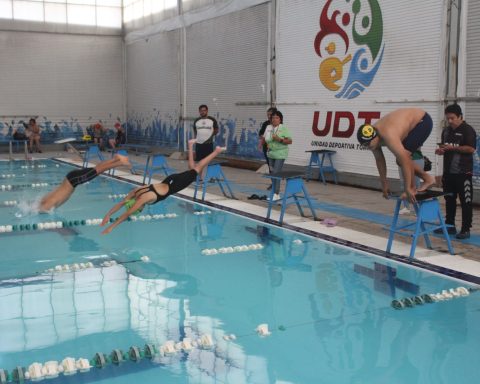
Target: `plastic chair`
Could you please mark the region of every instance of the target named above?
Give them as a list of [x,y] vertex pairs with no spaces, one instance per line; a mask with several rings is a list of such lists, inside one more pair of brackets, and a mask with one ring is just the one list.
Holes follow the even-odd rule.
[[[164,176],[169,176],[170,174],[175,173],[175,170],[168,165],[165,155],[158,154],[157,155],[149,156],[145,169],[143,184],[151,184],[152,175],[156,173],[162,173],[166,175]],[[148,181],[146,182],[148,176]]]
[[99,147],[96,145],[91,145],[93,146],[89,146],[85,152],[83,162],[83,167],[87,167],[91,159],[96,156],[98,157],[100,161],[104,161],[104,158],[101,152]]

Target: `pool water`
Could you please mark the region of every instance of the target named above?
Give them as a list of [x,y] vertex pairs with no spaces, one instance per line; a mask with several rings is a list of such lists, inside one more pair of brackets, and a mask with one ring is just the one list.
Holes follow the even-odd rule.
[[[195,340],[210,334],[215,346],[209,349],[196,347],[189,352],[180,351],[171,356],[113,365],[68,377],[60,375],[57,382],[150,383],[470,383],[478,381],[480,333],[480,292],[461,298],[399,310],[392,309],[392,300],[469,285],[464,282],[344,247],[236,215],[172,197],[145,210],[142,214],[160,214],[175,213],[177,217],[146,221],[125,222],[108,235],[100,235],[101,227],[80,225],[65,228],[1,233],[0,284],[0,368],[7,369],[71,357],[92,359],[96,352],[108,354],[116,348],[126,352],[130,346],[162,345],[169,340],[178,342],[187,337]],[[133,185],[100,176],[88,184],[79,186],[70,200],[53,214],[37,215],[17,206],[5,206],[2,201],[33,201],[57,184],[72,167],[52,161],[42,161],[46,168],[21,168],[25,162],[0,162],[0,174],[16,176],[0,179],[0,184],[12,184],[12,190],[0,190],[0,225],[21,225],[52,221],[69,221],[101,218],[115,202],[109,195],[127,193]],[[201,251],[261,243],[264,248],[228,253],[206,254]],[[91,262],[95,267],[76,271],[48,271],[56,266]],[[254,330],[261,324],[268,324],[271,335],[261,338]],[[49,183],[48,187],[31,187],[31,183]],[[101,265],[115,259],[116,266]],[[230,334],[236,335],[235,340],[224,340]],[[150,262],[141,261],[141,256],[149,256]]]

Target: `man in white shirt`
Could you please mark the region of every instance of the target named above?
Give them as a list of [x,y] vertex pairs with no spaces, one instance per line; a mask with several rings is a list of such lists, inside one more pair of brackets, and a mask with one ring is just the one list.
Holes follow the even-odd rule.
[[214,137],[218,132],[218,124],[215,118],[208,116],[208,105],[199,105],[199,111],[200,117],[194,121],[193,126],[196,141],[195,154],[195,160],[198,162],[212,153],[214,149]]

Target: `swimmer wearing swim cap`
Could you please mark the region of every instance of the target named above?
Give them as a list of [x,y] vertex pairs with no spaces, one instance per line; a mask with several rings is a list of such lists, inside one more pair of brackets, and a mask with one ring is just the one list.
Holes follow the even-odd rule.
[[376,128],[369,124],[365,124],[360,126],[357,132],[357,138],[361,146],[368,146],[373,139],[377,137],[377,133]]
[[[357,132],[357,139],[361,146],[370,149],[374,155],[382,186],[383,196],[388,199],[390,193],[387,178],[387,167],[385,157],[382,150],[382,146],[385,146],[395,155],[397,164],[401,167],[405,182],[405,188],[402,197],[415,204],[416,200],[415,195],[418,192],[424,192],[436,183],[433,176],[424,171],[419,165],[412,161],[411,154],[420,149],[431,133],[433,125],[430,115],[423,110],[418,108],[406,108],[393,111],[376,122],[375,125],[367,124],[360,126]],[[420,177],[423,181],[417,191],[415,183],[415,176]]]
[[139,187],[134,189],[128,193],[125,199],[113,206],[105,216],[101,224],[102,227],[109,223],[111,216],[125,206],[126,211],[122,214],[107,227],[102,232],[102,234],[108,234],[130,216],[138,213],[143,210],[145,205],[152,205],[167,198],[167,197],[184,189],[197,179],[198,174],[219,154],[225,150],[225,148],[217,146],[212,153],[195,164],[193,157],[193,147],[197,140],[189,140],[188,145],[188,154],[189,170],[182,173],[174,174],[170,175],[160,183]]

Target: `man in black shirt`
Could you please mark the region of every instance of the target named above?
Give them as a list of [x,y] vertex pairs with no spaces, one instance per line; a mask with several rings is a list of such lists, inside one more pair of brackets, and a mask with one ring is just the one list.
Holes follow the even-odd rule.
[[443,172],[442,183],[444,192],[450,194],[445,196],[446,204],[446,224],[453,226],[448,229],[448,233],[456,234],[455,224],[456,204],[457,195],[459,196],[462,210],[462,225],[461,230],[455,237],[459,239],[466,239],[470,237],[470,229],[472,224],[473,206],[472,208],[473,188],[472,184],[473,162],[473,155],[476,149],[476,133],[474,129],[464,121],[461,107],[456,104],[445,107],[445,114],[448,125],[442,132],[442,138],[438,148],[435,153],[444,156]]

